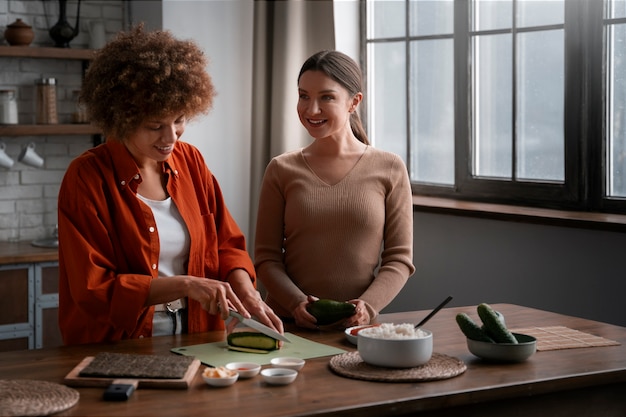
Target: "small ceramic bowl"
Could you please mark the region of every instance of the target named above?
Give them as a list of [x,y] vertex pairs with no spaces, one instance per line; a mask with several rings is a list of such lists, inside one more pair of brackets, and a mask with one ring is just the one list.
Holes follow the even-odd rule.
[[292,369],[298,371],[304,366],[305,360],[299,358],[291,357],[279,357],[271,359],[271,365],[276,368],[281,368]]
[[345,335],[347,340],[351,343],[355,345],[357,345],[358,338],[357,336],[359,331],[363,329],[371,327],[378,326],[377,324],[372,324],[374,325],[362,325],[350,327],[345,329]]
[[207,367],[204,371],[202,375],[205,382],[209,385],[216,387],[222,387],[229,386],[233,384],[237,381],[239,375],[237,371],[229,370],[224,367],[214,368]]
[[251,378],[259,374],[261,367],[259,364],[252,362],[232,362],[225,365],[227,369],[235,371],[239,374],[239,379]]
[[298,371],[292,369],[282,368],[266,368],[261,371],[261,374],[265,382],[272,385],[286,385],[292,383],[296,378],[298,374]]
[[536,352],[536,338],[528,335],[513,333],[518,341],[518,344],[510,343],[494,343],[479,341],[467,338],[467,345],[470,352],[479,358],[490,361],[507,362],[522,362],[526,360]]

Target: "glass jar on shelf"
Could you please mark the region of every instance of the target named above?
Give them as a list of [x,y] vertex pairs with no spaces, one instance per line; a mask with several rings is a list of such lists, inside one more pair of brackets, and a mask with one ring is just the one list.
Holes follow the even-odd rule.
[[0,124],[18,124],[18,114],[16,98],[15,94],[15,90],[9,89],[0,89]]
[[40,78],[35,81],[36,87],[36,124],[57,124],[58,122],[57,106],[56,87],[56,78]]
[[74,112],[72,114],[72,122],[76,124],[83,124],[88,123],[87,118],[86,112],[84,106],[80,102],[79,98],[80,94],[80,90],[72,90],[72,100],[74,104],[75,108]]

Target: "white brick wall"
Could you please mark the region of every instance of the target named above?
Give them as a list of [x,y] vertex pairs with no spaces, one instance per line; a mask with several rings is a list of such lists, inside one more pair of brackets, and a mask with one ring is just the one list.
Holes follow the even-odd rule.
[[[0,168],[0,241],[17,240],[29,241],[47,237],[53,232],[57,219],[57,200],[59,187],[66,168],[70,161],[92,145],[91,136],[69,136],[0,137],[0,141],[6,143],[6,153],[16,161],[11,169]],[[34,80],[43,76],[57,78],[57,105],[60,123],[71,123],[71,115],[75,108],[72,92],[80,88],[82,67],[81,61],[0,57],[0,87],[16,89],[18,102],[19,124],[33,124],[34,92]],[[7,26],[19,18],[34,28],[35,38],[30,47],[54,46],[47,30],[56,23],[59,17],[59,2],[55,0],[0,0],[0,29],[2,45],[7,45],[3,35]],[[89,43],[89,21],[103,19],[108,39],[126,26],[124,0],[82,0],[80,14],[80,32],[70,43],[71,48],[86,48]],[[46,164],[40,169],[27,166],[17,161],[21,148],[31,142],[35,143],[37,153],[44,158]],[[77,0],[67,0],[67,19],[71,26],[75,26]]]

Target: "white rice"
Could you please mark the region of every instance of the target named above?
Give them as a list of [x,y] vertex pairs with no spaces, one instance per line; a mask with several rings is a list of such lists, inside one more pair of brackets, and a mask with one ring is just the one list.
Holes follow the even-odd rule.
[[427,337],[428,333],[420,329],[415,329],[414,324],[402,324],[384,323],[380,325],[367,328],[360,331],[359,334],[378,339],[417,339]]

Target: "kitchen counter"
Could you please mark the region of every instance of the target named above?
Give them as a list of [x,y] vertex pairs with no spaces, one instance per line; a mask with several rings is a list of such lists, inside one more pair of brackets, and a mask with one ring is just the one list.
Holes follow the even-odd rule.
[[15,243],[11,242],[0,242],[0,265],[33,263],[54,261],[58,261],[58,248],[43,248],[32,246],[29,241],[27,242],[19,242]]
[[[535,326],[564,326],[619,342],[618,346],[580,348],[536,352],[527,362],[511,364],[486,363],[476,358],[467,349],[465,338],[456,325],[456,313],[466,312],[474,317],[475,306],[448,308],[442,310],[423,327],[434,333],[434,351],[461,359],[468,367],[462,375],[448,379],[426,382],[375,382],[348,378],[337,375],[329,367],[330,356],[309,359],[293,384],[285,386],[268,386],[258,377],[237,381],[232,387],[212,388],[205,384],[201,377],[204,366],[200,366],[188,390],[177,390],[139,388],[127,402],[106,402],[102,400],[103,388],[78,388],[80,399],[78,404],[58,415],[173,416],[227,416],[238,415],[259,417],[280,416],[393,416],[408,415],[431,416],[601,416],[606,417],[623,416],[626,404],[626,328],[569,316],[508,304],[491,304],[505,316],[507,327],[511,329]],[[0,379],[31,379],[62,383],[64,377],[86,357],[105,351],[150,354],[171,354],[172,348],[224,340],[224,332],[209,332],[198,334],[158,337],[110,343],[3,353],[0,357]],[[341,331],[311,331],[288,326],[287,331],[308,339],[350,351],[356,350]],[[426,315],[428,310],[380,315],[379,322],[416,323]]]

